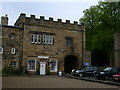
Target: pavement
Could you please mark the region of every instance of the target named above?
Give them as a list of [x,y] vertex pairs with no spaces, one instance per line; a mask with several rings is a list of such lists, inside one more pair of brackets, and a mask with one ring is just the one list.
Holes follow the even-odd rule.
[[99,80],[94,77],[77,77],[70,74],[65,74],[66,77],[69,78],[77,79],[84,80],[92,82],[95,82],[107,84],[120,86],[120,82],[116,82],[112,80],[107,81],[109,80]]
[[[39,75],[31,75],[27,76],[19,76],[15,77],[17,76],[2,77],[2,86],[3,90],[5,89],[3,88],[24,88],[23,90],[27,88],[94,88],[98,90],[97,88],[101,88],[100,90],[102,89],[102,90],[106,89],[105,90],[109,89],[107,90],[119,90],[120,88],[120,86],[112,85],[105,84],[101,83],[91,82],[83,80],[78,79],[68,78],[64,76],[58,77],[60,76],[52,75],[47,75],[43,76]],[[59,89],[61,90],[63,89]],[[95,89],[91,89],[93,90]]]

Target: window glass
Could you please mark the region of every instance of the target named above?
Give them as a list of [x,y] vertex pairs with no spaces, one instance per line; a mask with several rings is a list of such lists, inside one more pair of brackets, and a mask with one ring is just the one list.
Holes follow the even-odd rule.
[[46,44],[49,44],[49,35],[46,35]]
[[12,54],[15,54],[15,48],[12,48],[11,51]]
[[51,60],[50,63],[50,72],[57,72],[57,60]]
[[41,34],[32,34],[31,37],[31,43],[36,43],[41,44],[41,42],[44,44],[49,44],[47,45],[52,44],[53,44],[53,36],[51,35],[42,35],[42,39],[41,36]]
[[29,60],[28,61],[28,71],[35,71],[36,69],[36,61],[37,60],[31,59]]
[[53,44],[53,36],[51,35],[43,35],[43,44]]
[[3,49],[4,48],[0,47],[0,54],[3,54]]
[[39,33],[37,36],[37,41],[40,45],[41,41],[41,35]]
[[110,67],[106,68],[105,67],[104,71],[111,71],[113,69]]
[[53,44],[53,36],[48,37],[50,38],[50,44]]
[[10,38],[12,39],[15,39],[15,34],[10,34]]
[[35,43],[35,40],[34,39],[35,35],[33,33],[31,36],[31,43]]
[[73,42],[73,38],[71,37],[66,37],[66,45],[70,47],[72,46]]
[[43,44],[46,44],[46,35],[43,35]]
[[36,35],[35,33],[34,38],[35,43],[37,43],[38,39],[37,41],[37,33]]
[[16,67],[16,62],[11,62],[11,66],[13,67]]

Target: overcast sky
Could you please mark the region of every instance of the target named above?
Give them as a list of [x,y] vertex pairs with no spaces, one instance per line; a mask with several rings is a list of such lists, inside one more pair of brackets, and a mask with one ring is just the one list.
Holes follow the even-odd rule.
[[45,19],[49,19],[49,17],[53,17],[55,22],[58,18],[62,19],[63,22],[65,22],[65,20],[70,20],[71,23],[73,23],[73,21],[79,21],[79,20],[83,15],[83,10],[87,9],[91,6],[93,5],[97,5],[99,0],[79,0],[81,1],[77,0],[76,1],[74,0],[64,0],[64,3],[63,1],[59,1],[49,0],[49,3],[48,0],[43,0],[45,1],[40,0],[39,2],[35,0],[29,0],[29,2],[26,0],[26,2],[25,2],[22,0],[15,2],[14,0],[9,0],[5,2],[4,0],[0,3],[2,4],[1,10],[2,8],[1,12],[1,16],[5,16],[3,15],[7,14],[9,18],[9,25],[13,25],[20,14],[21,13],[26,13],[27,18],[28,17],[32,14],[37,16],[35,17],[38,18],[41,16],[45,16]]

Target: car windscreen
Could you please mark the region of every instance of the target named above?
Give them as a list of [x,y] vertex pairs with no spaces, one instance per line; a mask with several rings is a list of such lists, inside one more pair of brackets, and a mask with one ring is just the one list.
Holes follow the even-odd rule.
[[104,71],[111,71],[113,69],[109,67],[110,68],[105,68]]
[[83,70],[88,71],[91,69],[89,67],[85,67]]

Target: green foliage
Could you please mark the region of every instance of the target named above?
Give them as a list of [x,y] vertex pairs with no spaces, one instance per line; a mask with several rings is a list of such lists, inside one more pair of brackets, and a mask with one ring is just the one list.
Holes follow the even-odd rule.
[[[99,2],[98,5],[94,6],[91,6],[90,8],[83,11],[84,15],[80,20],[80,21],[85,23],[86,27],[86,48],[87,50],[91,50],[92,52],[93,53],[97,51],[99,51],[96,53],[102,53],[103,50],[106,58],[107,57],[106,59],[109,60],[112,58],[113,60],[113,55],[114,39],[114,34],[119,31],[120,31],[120,2]],[[95,58],[94,55],[93,58]]]
[[37,75],[40,75],[40,68],[41,67],[37,66],[36,71]]
[[18,69],[14,67],[8,66],[7,66],[3,68],[2,73],[3,76],[11,76],[18,75],[22,74],[21,70]]
[[48,63],[47,68],[47,75],[51,74],[50,73],[50,67]]

